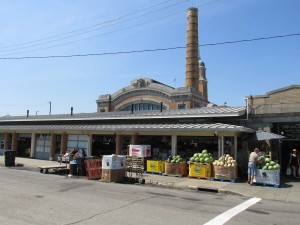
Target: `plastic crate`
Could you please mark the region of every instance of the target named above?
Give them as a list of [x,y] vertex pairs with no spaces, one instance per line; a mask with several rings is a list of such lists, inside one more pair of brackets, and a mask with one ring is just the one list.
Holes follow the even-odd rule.
[[147,170],[145,171],[152,173],[164,173],[165,171],[165,162],[163,161],[147,160]]
[[210,178],[212,175],[212,167],[210,163],[194,163],[190,162],[189,165],[189,177],[200,178]]

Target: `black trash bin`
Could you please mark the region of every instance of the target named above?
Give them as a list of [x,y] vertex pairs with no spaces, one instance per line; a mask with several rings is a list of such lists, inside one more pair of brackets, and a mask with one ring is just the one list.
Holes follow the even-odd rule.
[[77,170],[78,174],[76,175],[81,176],[86,176],[86,170],[84,162],[85,158],[81,157],[83,158],[79,157],[81,158],[76,158],[77,162]]
[[11,167],[16,165],[15,164],[16,151],[10,150],[5,150],[4,155],[5,166],[7,167]]
[[70,163],[69,166],[71,176],[72,175],[77,175],[77,164]]

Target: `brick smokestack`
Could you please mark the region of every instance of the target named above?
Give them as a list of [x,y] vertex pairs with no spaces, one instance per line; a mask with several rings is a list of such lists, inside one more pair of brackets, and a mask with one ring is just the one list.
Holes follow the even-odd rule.
[[194,8],[189,8],[187,14],[187,30],[186,51],[186,75],[185,86],[186,88],[191,87],[197,89],[195,90],[199,90],[199,65],[198,58],[199,54],[198,43],[198,9],[193,7]]

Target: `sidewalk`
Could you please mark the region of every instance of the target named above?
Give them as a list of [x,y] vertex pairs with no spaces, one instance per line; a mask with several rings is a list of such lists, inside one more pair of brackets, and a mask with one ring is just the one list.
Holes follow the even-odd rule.
[[[252,186],[244,182],[231,183],[231,182],[212,181],[204,179],[197,179],[185,177],[178,177],[149,174],[144,174],[144,177],[146,185],[150,185],[162,187],[166,188],[185,189],[190,189],[202,191],[207,191],[228,194],[233,194],[248,197],[257,197],[270,200],[290,202],[295,203],[300,203],[300,178],[294,180],[286,178],[282,178],[280,188],[275,188],[271,186]],[[42,166],[59,165],[58,161],[50,161],[16,157],[15,161],[16,165],[15,169],[24,169],[39,172],[38,166]],[[1,154],[0,159],[0,166],[3,167],[5,166],[4,162],[4,158]]]

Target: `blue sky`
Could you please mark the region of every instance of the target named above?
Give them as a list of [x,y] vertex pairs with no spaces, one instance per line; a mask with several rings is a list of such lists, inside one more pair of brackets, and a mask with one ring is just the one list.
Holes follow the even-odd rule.
[[[300,33],[300,1],[296,0],[184,0],[72,0],[0,0],[0,54],[1,82],[0,117],[9,114],[13,116],[26,115],[26,110],[30,110],[31,115],[49,114],[50,100],[53,114],[68,114],[72,106],[75,113],[96,111],[96,101],[99,95],[111,94],[128,85],[134,79],[141,77],[148,77],[174,87],[183,87],[185,83],[185,49],[126,54],[119,54],[96,56],[58,58],[8,59],[12,58],[56,56],[67,56],[83,54],[97,54],[179,47],[186,47],[186,12],[189,7],[199,7],[199,44],[203,45],[231,41]],[[201,59],[206,63],[209,101],[222,106],[226,101],[228,106],[245,106],[244,96],[260,95],[273,90],[299,83],[300,45],[300,35],[291,37],[213,46],[200,46]]]

